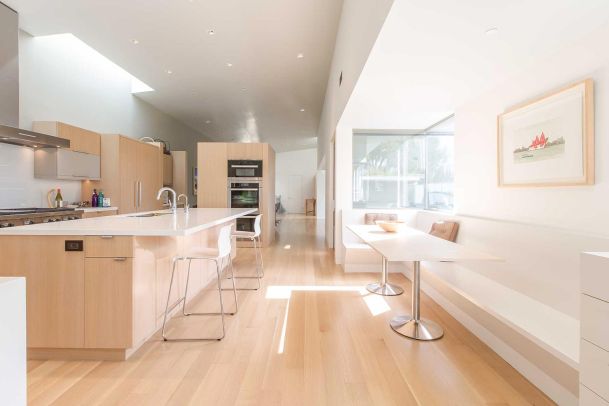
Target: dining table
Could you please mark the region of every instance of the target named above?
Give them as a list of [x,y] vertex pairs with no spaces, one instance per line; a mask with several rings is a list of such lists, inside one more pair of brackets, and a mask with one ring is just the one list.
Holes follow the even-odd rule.
[[391,319],[390,326],[396,333],[413,339],[425,341],[435,340],[444,336],[444,330],[436,321],[420,318],[421,309],[420,300],[421,282],[420,278],[421,270],[421,262],[499,261],[502,259],[472,248],[431,235],[413,227],[401,225],[396,232],[385,231],[377,225],[347,225],[347,228],[379,254],[383,260],[383,284],[387,279],[388,262],[413,262],[412,291],[412,310],[410,315],[399,315]]

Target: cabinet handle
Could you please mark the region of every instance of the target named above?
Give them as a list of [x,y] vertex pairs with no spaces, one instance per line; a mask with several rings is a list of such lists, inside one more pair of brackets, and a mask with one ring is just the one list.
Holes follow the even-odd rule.
[[114,236],[108,235],[104,235],[100,236],[100,238],[105,239],[110,239],[114,238]]
[[138,204],[138,183],[139,182],[135,181],[134,186],[135,187],[134,194],[134,206],[137,210]]
[[139,200],[138,207],[141,207],[142,203],[142,183],[143,182],[139,181]]
[[113,258],[114,261],[121,262],[125,262],[127,258],[125,257],[116,257],[118,258]]

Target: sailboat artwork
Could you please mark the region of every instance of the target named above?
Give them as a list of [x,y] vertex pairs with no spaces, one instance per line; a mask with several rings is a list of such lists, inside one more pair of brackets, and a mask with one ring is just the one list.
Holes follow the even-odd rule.
[[542,161],[540,160],[552,159],[565,153],[565,140],[563,137],[559,137],[554,140],[550,140],[545,134],[543,130],[540,135],[535,137],[528,146],[523,146],[518,148],[513,151],[514,159],[514,163],[524,163]]

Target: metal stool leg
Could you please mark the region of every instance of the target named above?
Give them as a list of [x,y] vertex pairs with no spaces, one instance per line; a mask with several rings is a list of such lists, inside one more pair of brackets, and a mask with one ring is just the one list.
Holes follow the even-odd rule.
[[258,241],[257,248],[260,261],[261,277],[264,277],[264,267],[261,247],[261,243],[260,236],[257,237]]
[[[224,318],[225,314],[224,309],[221,284],[222,282],[220,265],[217,259],[208,259],[214,261],[216,264],[218,291],[220,303],[220,312],[215,312],[187,313],[185,308],[190,272],[190,263],[193,259],[188,257],[189,263],[185,293],[184,297],[179,300],[170,307],[169,304],[177,262],[177,261],[187,259],[176,257],[173,261],[173,266],[166,308],[163,322],[162,333],[162,337],[164,341],[221,341],[225,336],[225,322]],[[203,316],[206,315],[220,315],[222,324],[222,334],[220,337],[206,338],[168,338],[165,332],[165,328],[167,320],[167,316],[170,311],[182,301],[185,301],[182,310],[186,316],[195,315]]]
[[[262,260],[261,253],[260,256],[260,263],[259,260],[259,249],[256,243],[256,237],[252,237],[250,241],[253,241],[254,247],[255,256],[256,264],[256,275],[252,276],[233,276],[227,278],[230,279],[232,278],[237,279],[258,279],[258,288],[238,288],[235,290],[242,291],[253,291],[261,289],[260,279],[265,275],[262,272],[262,276],[260,272]],[[232,258],[228,257],[230,262],[232,268]],[[229,290],[228,288],[223,290]],[[232,275],[232,271],[231,274]]]

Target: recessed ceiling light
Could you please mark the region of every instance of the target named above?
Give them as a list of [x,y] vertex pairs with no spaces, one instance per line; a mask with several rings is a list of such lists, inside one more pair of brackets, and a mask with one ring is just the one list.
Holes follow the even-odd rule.
[[305,110],[306,109],[302,108],[301,107],[300,112],[305,112]]
[[171,70],[167,70],[166,73],[170,75],[174,72]]
[[300,59],[304,58],[304,54],[300,53],[298,55],[297,53],[297,58]]
[[485,34],[489,35],[493,35],[497,33],[498,32],[498,28],[496,27],[490,27],[492,28],[488,28],[485,32]]
[[212,29],[210,29],[207,31],[208,35],[212,36],[215,35],[215,31]]
[[138,45],[139,44],[139,40],[135,39],[131,39],[133,40],[131,41],[134,45]]
[[234,65],[232,63],[228,62],[226,64],[227,67],[231,67]]
[[241,91],[245,91],[243,92],[247,91],[247,88],[241,88]]
[[210,124],[211,122],[211,120],[206,120],[205,122],[206,124]]

